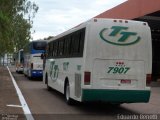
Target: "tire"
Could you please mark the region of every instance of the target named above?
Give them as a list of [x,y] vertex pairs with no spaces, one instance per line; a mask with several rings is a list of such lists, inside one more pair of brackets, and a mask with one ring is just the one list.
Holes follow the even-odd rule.
[[70,98],[70,89],[69,82],[66,82],[65,87],[64,96],[65,94],[65,100],[68,105],[72,105],[76,102],[74,100]]
[[32,77],[28,77],[29,80],[32,80]]
[[53,89],[48,85],[48,76],[46,75],[45,79],[47,87],[47,90],[50,91]]

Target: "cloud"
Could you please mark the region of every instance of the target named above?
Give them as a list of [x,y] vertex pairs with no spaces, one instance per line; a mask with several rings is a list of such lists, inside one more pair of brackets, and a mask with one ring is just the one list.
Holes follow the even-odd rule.
[[33,30],[37,31],[33,34],[32,33],[33,39],[43,39],[44,37],[53,36],[54,36],[63,32],[95,16],[127,0],[117,0],[113,1],[105,0],[71,0],[67,1],[61,0],[30,0],[33,1],[39,6],[39,10],[34,20],[33,29]]

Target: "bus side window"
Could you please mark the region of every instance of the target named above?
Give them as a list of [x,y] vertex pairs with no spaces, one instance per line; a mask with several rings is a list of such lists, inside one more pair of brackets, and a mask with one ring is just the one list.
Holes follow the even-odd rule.
[[82,58],[83,54],[84,45],[85,33],[85,29],[83,29],[80,33],[80,43],[79,46],[80,44],[79,50],[80,48],[80,55]]
[[53,52],[52,50],[53,54],[52,52],[53,56],[54,57],[55,57],[55,53],[56,47],[55,49],[56,46],[54,42],[52,43],[53,45]]
[[78,31],[68,35],[64,37],[58,39],[49,43],[48,53],[49,57],[55,57],[53,58],[59,57],[63,58],[76,57],[82,57],[83,55],[84,43],[84,39],[85,29],[85,28]]
[[58,53],[59,58],[61,56],[63,56],[64,43],[64,39],[60,39],[62,40],[59,40]]
[[55,57],[59,56],[58,55],[58,41],[56,41],[55,44]]
[[53,42],[51,42],[50,47],[50,56],[53,57]]
[[73,54],[75,57],[78,56],[79,52],[78,50],[79,48],[79,41],[80,41],[79,37],[79,33],[76,32],[73,37],[73,47],[74,49]]
[[64,41],[64,57],[69,57],[70,55],[70,48],[71,50],[70,46],[71,40],[70,41],[70,36],[67,36]]
[[49,52],[49,43],[46,48],[46,58],[50,57],[48,56]]
[[74,49],[73,45],[74,47],[73,35],[71,35],[70,38],[70,42],[69,55],[72,56],[73,54]]

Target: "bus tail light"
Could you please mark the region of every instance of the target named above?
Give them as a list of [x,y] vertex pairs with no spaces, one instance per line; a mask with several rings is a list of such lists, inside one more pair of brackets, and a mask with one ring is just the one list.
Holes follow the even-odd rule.
[[33,63],[31,63],[31,69],[33,69]]
[[147,74],[146,77],[146,84],[149,85],[151,83],[152,79],[152,75],[151,74]]
[[90,85],[90,79],[91,73],[89,72],[84,72],[84,85]]

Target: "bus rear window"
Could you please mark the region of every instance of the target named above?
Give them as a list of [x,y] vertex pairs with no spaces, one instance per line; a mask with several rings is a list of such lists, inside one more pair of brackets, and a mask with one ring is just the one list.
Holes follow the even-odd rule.
[[45,50],[46,46],[46,42],[33,42],[33,49],[38,50]]

